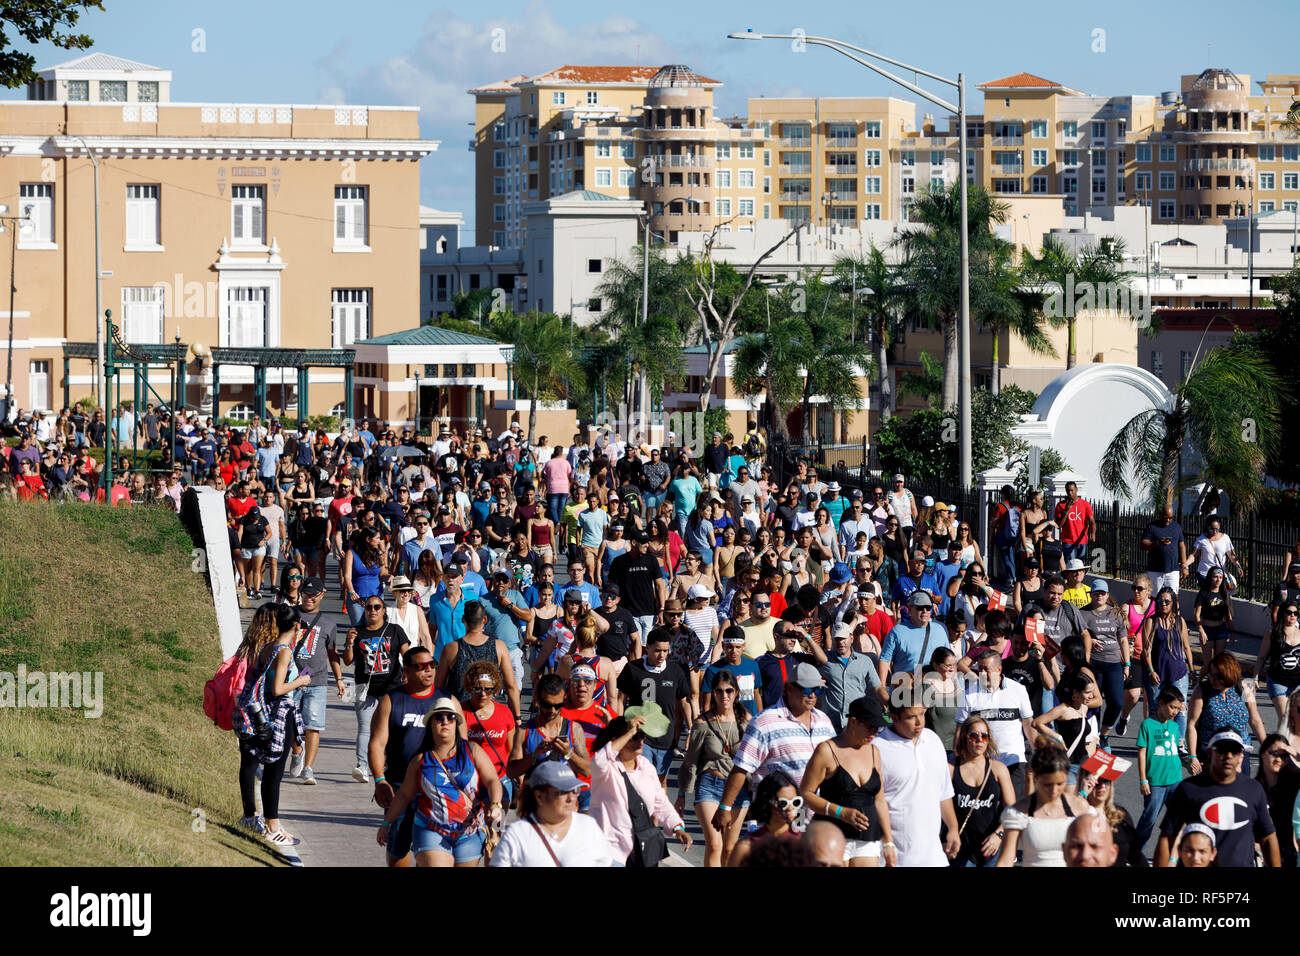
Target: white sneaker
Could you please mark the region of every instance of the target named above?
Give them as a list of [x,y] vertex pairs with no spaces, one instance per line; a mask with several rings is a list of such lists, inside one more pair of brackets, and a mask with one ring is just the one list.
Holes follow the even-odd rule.
[[361,765],[359,765],[353,769],[352,774],[353,779],[360,783],[366,783],[370,782],[370,777],[368,769]]
[[304,767],[301,776],[301,781],[303,785],[316,785],[317,782],[311,767]]
[[288,770],[288,776],[295,778],[299,777],[303,770],[305,759],[305,751],[301,751],[297,753],[291,753]]

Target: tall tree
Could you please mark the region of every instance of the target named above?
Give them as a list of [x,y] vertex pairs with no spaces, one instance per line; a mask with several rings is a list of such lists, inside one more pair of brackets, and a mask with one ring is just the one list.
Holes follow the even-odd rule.
[[[787,438],[786,419],[790,408],[800,400],[803,385],[796,356],[799,338],[803,331],[803,317],[792,315],[779,316],[765,331],[746,334],[737,340],[733,372],[733,379],[740,394],[748,399],[763,394],[771,425],[771,436],[778,438]],[[777,298],[776,293],[768,293],[773,299]]]
[[[960,183],[923,189],[912,209],[911,221],[922,227],[901,232],[895,242],[902,250],[901,276],[909,289],[907,297],[909,311],[944,335],[943,407],[948,408],[956,404],[958,379],[958,324],[960,317]],[[981,291],[974,266],[980,255],[995,246],[992,224],[1005,221],[1009,206],[978,187],[968,189],[968,248],[972,267],[970,277],[970,307],[972,317],[979,312]]]
[[1057,326],[1065,325],[1068,329],[1067,370],[1077,365],[1077,312],[1105,308],[1107,303],[1116,301],[1116,294],[1124,280],[1124,272],[1121,266],[1124,248],[1123,240],[1117,239],[1089,245],[1076,253],[1054,237],[1047,237],[1038,256],[1026,252],[1026,277],[1045,298],[1044,310],[1048,320]]
[[536,440],[535,427],[538,401],[567,397],[569,383],[585,381],[585,374],[565,319],[555,314],[532,311],[523,316],[503,315],[495,322],[495,331],[503,340],[513,344],[513,366],[515,378],[530,400],[530,407],[527,432],[530,440]]
[[95,9],[103,11],[102,0],[12,0],[0,6],[0,84],[9,88],[17,88],[37,79],[34,55],[13,49],[13,33],[32,44],[48,42],[62,49],[89,49],[95,41],[87,34],[75,34],[61,29],[76,27],[83,10]]
[[[1225,490],[1238,508],[1247,513],[1259,502],[1267,460],[1279,450],[1281,430],[1277,397],[1284,392],[1283,382],[1256,341],[1239,337],[1228,345],[1202,354],[1175,390],[1169,406],[1140,412],[1122,426],[1108,446],[1101,461],[1100,477],[1104,487],[1128,499],[1145,490],[1156,504],[1171,504],[1178,487],[1178,476],[1185,448],[1191,445],[1200,456],[1199,479],[1213,489]],[[1198,477],[1191,474],[1183,482],[1188,485]]]
[[[889,368],[889,350],[894,331],[897,309],[906,297],[907,287],[900,279],[898,267],[887,262],[883,252],[873,244],[863,256],[842,256],[835,261],[834,272],[852,298],[851,314],[856,312],[857,302],[861,301],[870,335],[866,337],[874,349],[877,373],[875,378],[879,412],[882,423],[889,420],[895,408],[895,391]],[[857,290],[869,290],[860,297]]]

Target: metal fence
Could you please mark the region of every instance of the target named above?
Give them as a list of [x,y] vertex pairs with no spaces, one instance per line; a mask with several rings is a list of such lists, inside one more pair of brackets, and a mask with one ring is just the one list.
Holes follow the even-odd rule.
[[[1300,528],[1285,523],[1260,520],[1253,515],[1220,518],[1222,531],[1229,536],[1240,572],[1235,598],[1262,603],[1272,602],[1285,575],[1292,549],[1300,545]],[[892,475],[882,475],[867,443],[848,445],[798,445],[774,439],[770,444],[770,462],[776,482],[781,488],[795,475],[800,457],[817,466],[822,479],[838,481],[847,493],[856,488],[861,490],[869,501],[875,485],[889,492]],[[1094,503],[1095,539],[1089,546],[1090,570],[1107,577],[1129,580],[1147,570],[1150,554],[1139,547],[1145,529],[1153,520],[1153,514],[1121,508],[1117,502]],[[988,561],[992,559],[986,539],[991,515],[999,500],[998,492],[962,487],[942,481],[904,476],[906,486],[919,501],[927,495],[952,507],[960,518],[970,522]],[[1204,518],[1180,514],[1176,518],[1183,528],[1189,557],[1203,529]],[[1056,501],[1045,495],[1045,503],[1050,515]],[[1194,576],[1184,583],[1188,588],[1196,585]]]

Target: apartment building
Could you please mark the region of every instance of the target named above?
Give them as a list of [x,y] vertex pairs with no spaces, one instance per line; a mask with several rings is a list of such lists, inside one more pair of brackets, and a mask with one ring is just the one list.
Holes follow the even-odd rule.
[[[419,324],[419,161],[439,145],[420,138],[416,107],[172,102],[172,72],[99,52],[40,71],[25,99],[0,102],[0,201],[33,223],[16,237],[16,303],[12,315],[15,404],[46,409],[95,393],[95,364],[83,347],[96,339],[95,219],[97,162],[102,301],[128,344],[241,350],[228,364],[201,363],[187,356],[187,403],[237,416],[250,414],[255,400],[274,413],[297,414],[300,389],[310,386],[311,414],[343,408],[351,372],[342,359],[354,342]],[[159,370],[152,384],[170,400],[171,371]],[[121,382],[129,395],[130,373]]]

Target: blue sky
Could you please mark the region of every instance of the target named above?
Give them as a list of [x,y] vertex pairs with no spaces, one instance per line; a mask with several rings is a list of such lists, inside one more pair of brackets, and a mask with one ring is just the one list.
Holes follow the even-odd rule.
[[[953,0],[923,0],[900,4],[735,2],[594,3],[583,0],[554,4],[497,0],[480,8],[399,1],[362,5],[329,0],[272,3],[231,0],[221,4],[146,0],[105,0],[106,11],[84,15],[81,26],[96,39],[95,49],[173,70],[173,99],[183,101],[419,105],[423,136],[443,142],[422,164],[422,203],[465,214],[467,231],[473,229],[473,171],[467,145],[473,113],[467,88],[520,73],[533,74],[564,64],[684,63],[725,83],[714,97],[721,115],[743,112],[749,96],[915,96],[825,48],[793,53],[788,42],[730,42],[726,33],[751,27],[759,32],[829,35],[950,76],[964,69],[970,86],[1017,71],[1031,72],[1098,96],[1177,90],[1180,75],[1216,65],[1261,78],[1268,73],[1300,73],[1300,54],[1295,48],[1300,6],[1292,0],[1156,4],[1096,0],[1088,5],[1009,1],[991,7]],[[75,54],[45,45],[36,49],[39,68],[71,58]],[[505,52],[493,52],[493,34],[503,30]],[[972,90],[972,112],[982,110],[982,95]],[[205,51],[195,52],[194,30],[201,30]]]

